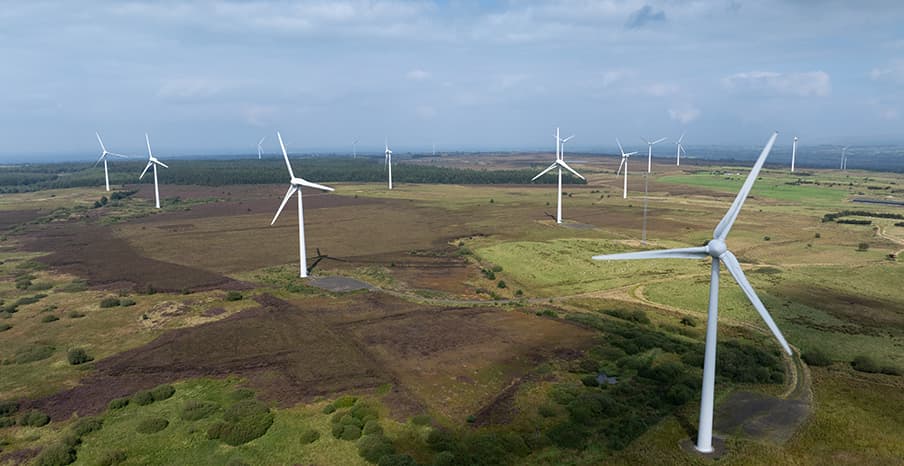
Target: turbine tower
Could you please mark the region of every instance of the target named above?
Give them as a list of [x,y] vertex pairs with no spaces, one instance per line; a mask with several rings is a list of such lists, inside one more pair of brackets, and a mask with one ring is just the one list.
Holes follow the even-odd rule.
[[558,169],[557,213],[556,220],[558,224],[562,224],[562,169],[564,168],[579,178],[584,180],[585,178],[565,163],[563,156],[563,148],[565,143],[572,139],[574,134],[564,139],[560,138],[559,128],[556,128],[556,132],[555,136],[556,142],[556,159],[551,165],[530,180],[534,181],[554,168]]
[[682,152],[686,153],[684,149],[682,144],[683,138],[685,135],[685,133],[682,133],[682,134],[676,143],[677,147],[676,158],[676,166],[680,166],[680,157]]
[[357,144],[359,141],[359,139],[355,139],[353,142],[353,158],[357,159],[356,158],[357,154],[356,149]]
[[161,162],[155,157],[152,154],[148,133],[146,133],[146,140],[149,156],[148,163],[138,179],[141,180],[149,168],[153,167],[155,199],[156,208],[160,209],[159,185],[158,187],[157,167],[158,165],[168,169],[168,166]]
[[792,174],[795,170],[796,153],[797,149],[798,142],[798,138],[796,135],[793,139],[792,147],[791,166],[791,172]]
[[298,213],[299,235],[300,259],[300,277],[305,279],[308,275],[306,257],[302,193],[302,187],[306,187],[313,188],[325,191],[334,191],[333,188],[311,182],[295,176],[290,162],[288,158],[284,143],[279,132],[277,132],[280,145],[288,170],[290,177],[290,186],[271,223],[271,227],[275,223],[282,211],[293,194],[298,193]]
[[652,172],[651,171],[652,151],[652,146],[666,140],[666,138],[661,138],[655,141],[651,141],[644,138],[640,138],[648,145],[648,173]]
[[840,169],[845,171],[846,167],[846,152],[848,148],[848,146],[843,146],[845,147],[842,147],[841,162]]
[[622,159],[617,173],[617,177],[621,172],[624,168],[624,179],[623,198],[627,199],[627,186],[628,166],[627,164],[629,156],[637,154],[637,152],[625,153],[617,137],[616,139],[617,143],[620,150]]
[[96,136],[99,142],[102,149],[102,153],[97,161],[94,165],[95,168],[102,160],[104,164],[105,177],[105,181],[106,191],[110,192],[109,178],[108,171],[107,156],[110,155],[123,158],[128,158],[124,155],[110,152],[106,149],[104,144],[101,139],[98,132],[96,132]]
[[710,293],[705,340],[704,364],[699,426],[696,449],[704,453],[712,452],[712,427],[716,348],[719,280],[720,264],[724,264],[755,308],[783,349],[790,355],[791,349],[770,315],[748,281],[737,259],[727,247],[725,240],[739,213],[774,143],[778,133],[771,136],[730,208],[714,230],[713,237],[706,246],[594,256],[593,260],[676,259],[695,259],[712,258]]
[[262,150],[263,152],[262,145],[263,141],[266,139],[266,135],[259,140],[259,141],[257,145],[258,157],[260,161],[262,157]]
[[388,189],[392,191],[392,164],[391,160],[392,152],[388,145],[388,137],[385,141],[384,163],[388,171]]

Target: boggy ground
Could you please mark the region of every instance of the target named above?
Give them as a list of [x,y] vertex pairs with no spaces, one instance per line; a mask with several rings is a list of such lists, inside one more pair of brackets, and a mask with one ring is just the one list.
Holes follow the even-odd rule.
[[426,410],[449,417],[462,418],[491,400],[495,394],[544,359],[577,352],[591,342],[591,332],[567,323],[543,319],[530,314],[487,308],[440,309],[406,302],[380,293],[364,292],[337,299],[310,297],[289,302],[265,293],[256,298],[260,306],[212,323],[170,331],[148,344],[96,362],[95,371],[74,388],[26,404],[43,411],[58,421],[77,413],[82,416],[100,413],[110,400],[164,383],[190,378],[240,376],[266,399],[288,406],[343,392],[366,392],[385,385],[391,389],[385,400],[396,417],[405,418]]

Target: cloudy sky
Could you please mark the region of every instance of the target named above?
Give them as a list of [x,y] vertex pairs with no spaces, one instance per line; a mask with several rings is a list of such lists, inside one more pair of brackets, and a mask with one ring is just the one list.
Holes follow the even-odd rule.
[[495,149],[552,147],[554,127],[576,134],[573,150],[599,150],[611,147],[616,136],[633,144],[642,136],[675,138],[686,129],[688,144],[762,144],[774,128],[788,139],[796,133],[806,143],[904,142],[904,2],[871,0],[584,0],[495,2],[362,0],[314,1],[30,1],[0,3],[0,163],[32,155],[95,153],[94,130],[99,130],[112,150],[141,153],[144,131],[149,131],[157,154],[252,153],[259,138],[268,134],[267,150],[275,150],[273,134],[279,128],[293,151],[349,150],[356,137],[361,151],[382,149],[384,135],[397,150],[428,150],[434,141],[439,148]]

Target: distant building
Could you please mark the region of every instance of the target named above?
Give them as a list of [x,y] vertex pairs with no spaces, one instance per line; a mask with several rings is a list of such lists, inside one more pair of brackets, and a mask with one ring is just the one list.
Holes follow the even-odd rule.
[[613,385],[617,383],[616,377],[610,377],[605,374],[601,372],[597,375],[596,380],[599,385]]

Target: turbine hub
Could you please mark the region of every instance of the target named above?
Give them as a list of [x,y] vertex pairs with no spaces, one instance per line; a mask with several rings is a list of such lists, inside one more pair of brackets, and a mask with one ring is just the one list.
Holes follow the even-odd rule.
[[709,255],[715,258],[718,258],[728,250],[727,246],[724,240],[713,238],[707,245],[707,251]]

